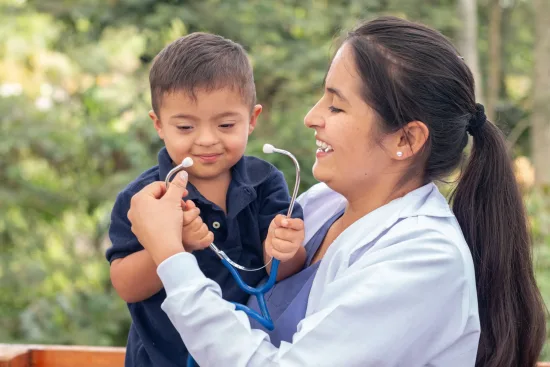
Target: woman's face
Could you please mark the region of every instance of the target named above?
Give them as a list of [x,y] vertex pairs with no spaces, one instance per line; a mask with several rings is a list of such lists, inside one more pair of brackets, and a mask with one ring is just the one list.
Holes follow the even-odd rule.
[[397,154],[390,141],[386,145],[386,139],[395,140],[391,135],[380,134],[379,130],[376,112],[361,99],[362,80],[356,69],[352,48],[345,44],[336,54],[326,77],[324,95],[305,117],[305,125],[315,130],[316,141],[318,148],[316,155],[316,161],[313,168],[313,174],[316,179],[325,183],[334,190],[349,198],[355,193],[365,193],[366,188],[374,188],[384,183],[385,175],[391,172],[393,159],[390,155]]

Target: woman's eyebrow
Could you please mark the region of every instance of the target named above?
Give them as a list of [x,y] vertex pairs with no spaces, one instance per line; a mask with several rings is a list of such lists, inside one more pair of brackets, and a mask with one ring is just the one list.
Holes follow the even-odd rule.
[[343,101],[349,104],[349,102],[347,98],[343,95],[341,91],[335,88],[329,87],[326,88],[326,89],[329,93],[334,95],[336,96]]

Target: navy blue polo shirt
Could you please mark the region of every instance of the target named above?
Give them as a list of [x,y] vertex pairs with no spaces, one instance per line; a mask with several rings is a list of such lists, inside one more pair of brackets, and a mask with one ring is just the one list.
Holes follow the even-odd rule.
[[[202,219],[213,233],[216,246],[225,252],[231,259],[244,266],[251,267],[259,267],[263,265],[263,250],[262,243],[266,238],[269,225],[277,213],[286,215],[290,201],[289,191],[282,173],[271,164],[256,157],[243,156],[231,170],[232,176],[227,195],[227,216],[220,207],[204,198],[191,183],[187,187],[189,194],[185,199],[191,199],[200,210]],[[134,367],[151,366],[185,366],[188,354],[179,334],[160,307],[167,294],[163,289],[145,301],[128,304],[132,322],[128,338],[125,365]],[[127,217],[131,197],[145,186],[156,181],[163,181],[174,165],[167,151],[164,147],[158,154],[158,165],[146,171],[119,193],[112,211],[109,233],[112,245],[105,254],[109,262],[129,255],[143,249],[131,230],[131,225]],[[213,251],[208,248],[203,250],[193,252],[203,273],[221,286],[223,299],[246,304],[249,297],[238,285]],[[267,275],[263,270],[254,272],[239,272],[244,281],[250,285],[255,285]],[[297,203],[292,216],[302,218],[302,210]],[[227,343],[231,343],[229,334]]]

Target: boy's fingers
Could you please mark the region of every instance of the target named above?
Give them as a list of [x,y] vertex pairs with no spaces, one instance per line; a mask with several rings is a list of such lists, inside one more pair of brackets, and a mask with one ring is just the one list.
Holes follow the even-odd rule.
[[201,239],[205,237],[208,234],[209,230],[206,224],[205,223],[201,223],[201,224],[195,231],[195,238]]
[[205,247],[209,245],[214,242],[214,236],[212,232],[211,231],[207,231],[209,232],[199,241],[200,245]]
[[273,233],[273,237],[281,240],[288,241],[293,241],[296,237],[297,239],[297,232],[291,229],[281,227],[279,228],[274,229]]
[[277,214],[279,215],[276,215],[272,222],[273,223],[278,227],[283,227],[282,222],[287,217],[281,214]]
[[[188,210],[192,210],[190,209],[196,208],[196,207],[195,203],[191,200],[187,200],[186,203],[185,209]],[[199,210],[200,212],[200,209]]]
[[273,222],[274,222],[276,226],[286,228],[297,230],[301,230],[304,228],[304,224],[302,219],[298,218],[289,218],[281,214],[279,214],[274,218]]
[[276,238],[275,237],[272,241],[273,252],[278,251],[276,252],[283,253],[291,253],[296,251],[296,246],[294,243]]
[[304,225],[303,220],[302,220],[298,218],[289,218],[285,217],[285,218],[281,220],[281,226],[285,228],[296,230],[298,231],[304,229]]
[[204,224],[201,217],[199,216],[196,218],[188,224],[184,226],[188,234],[189,233],[193,233],[198,232],[203,225]]
[[191,210],[185,210],[183,213],[183,225],[186,226],[193,222],[193,221],[199,217],[200,211],[197,209],[199,208],[195,208]]

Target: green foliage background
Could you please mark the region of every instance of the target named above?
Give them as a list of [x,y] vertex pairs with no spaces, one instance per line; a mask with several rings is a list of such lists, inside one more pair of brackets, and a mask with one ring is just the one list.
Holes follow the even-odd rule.
[[[265,141],[290,150],[299,158],[302,168],[302,191],[315,183],[310,171],[314,158],[314,136],[302,124],[303,117],[320,96],[323,79],[338,36],[361,20],[384,14],[392,14],[427,23],[455,40],[460,29],[456,0],[328,0],[278,1],[198,0],[186,1],[162,0],[0,0],[0,342],[103,345],[125,345],[130,320],[126,307],[111,287],[104,251],[109,244],[106,237],[110,210],[117,192],[141,172],[156,163],[156,156],[161,144],[147,116],[150,105],[147,73],[152,58],[170,41],[189,32],[203,31],[221,34],[245,45],[254,65],[259,101],[265,108],[249,145],[247,153],[262,156],[261,147]],[[502,35],[503,55],[502,90],[498,106],[500,124],[507,132],[530,113],[533,34],[531,0],[513,0],[504,2]],[[526,198],[534,229],[538,281],[546,299],[550,303],[550,246],[548,197],[526,190]],[[481,0],[479,6],[479,46],[482,71],[487,74],[488,3]],[[291,185],[294,178],[293,165],[285,157],[265,156],[286,173]],[[514,149],[516,155],[529,155],[528,132],[522,135]]]

